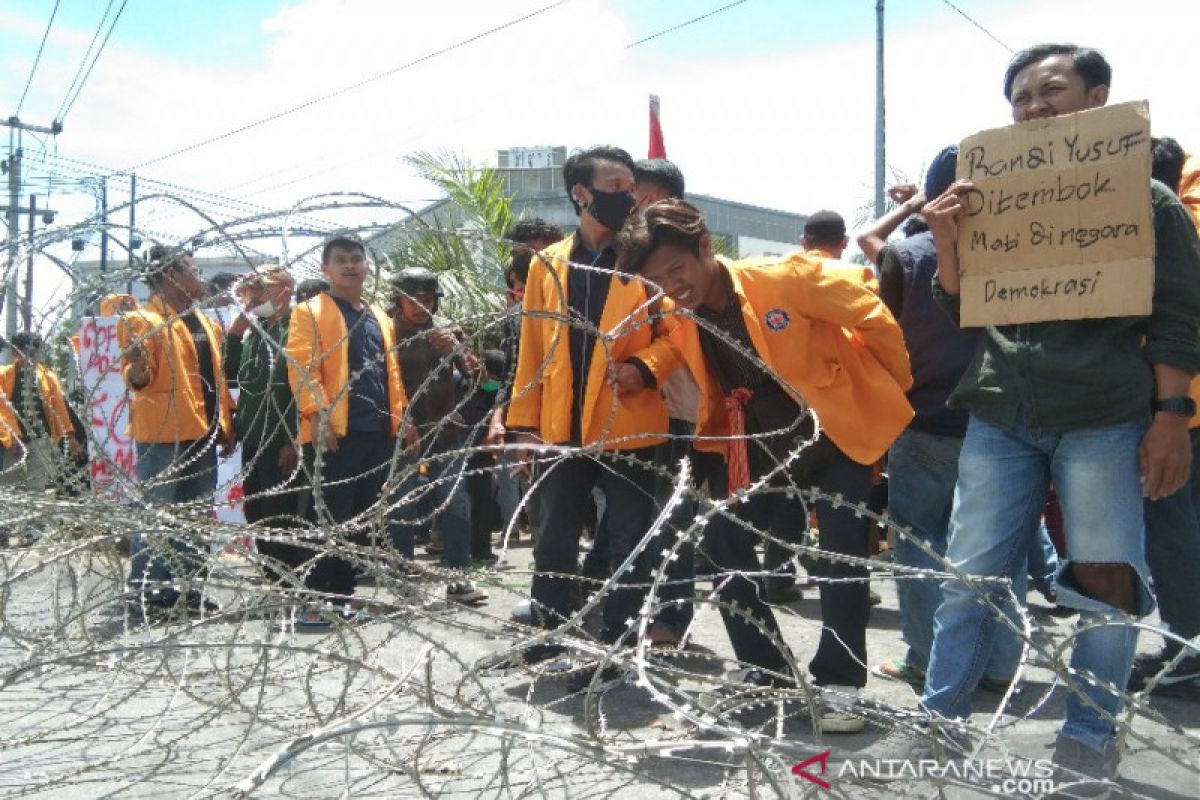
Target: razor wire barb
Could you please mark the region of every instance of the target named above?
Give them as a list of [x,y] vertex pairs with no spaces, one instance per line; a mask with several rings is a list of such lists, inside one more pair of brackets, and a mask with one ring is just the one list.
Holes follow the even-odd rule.
[[[1022,605],[1009,580],[967,575],[886,515],[791,480],[787,469],[816,438],[800,434],[807,407],[787,432],[797,443],[749,488],[720,500],[698,490],[688,462],[652,466],[664,487],[655,519],[606,579],[569,575],[587,589],[579,609],[554,629],[511,620],[507,608],[527,595],[533,567],[517,544],[521,513],[500,522],[498,565],[470,573],[494,595],[486,606],[447,604],[440,589],[464,574],[425,559],[405,560],[388,542],[389,521],[432,527],[444,505],[425,501],[437,487],[504,470],[519,446],[479,441],[441,453],[428,445],[461,423],[462,396],[451,414],[421,431],[424,448],[414,456],[396,441],[379,496],[369,510],[346,522],[291,520],[289,527],[251,527],[214,518],[214,508],[233,505],[225,485],[216,499],[166,506],[153,501],[153,489],[176,480],[186,458],[141,484],[106,454],[107,438],[126,434],[88,423],[102,386],[88,385],[72,358],[56,365],[64,382],[77,390],[70,404],[86,425],[93,470],[115,477],[102,493],[72,480],[66,459],[52,454],[50,489],[30,492],[20,478],[38,453],[17,444],[3,473],[0,570],[0,796],[109,793],[120,796],[609,796],[627,790],[641,796],[798,796],[808,789],[785,769],[821,749],[852,756],[819,729],[818,696],[798,658],[821,634],[820,615],[777,606],[789,669],[802,680],[795,688],[765,689],[746,699],[721,693],[737,663],[713,618],[723,610],[770,637],[761,620],[720,598],[716,588],[737,573],[765,579],[773,573],[708,570],[691,598],[668,598],[669,566],[690,546],[702,554],[714,519],[734,520],[744,535],[816,564],[839,562],[866,570],[862,578],[811,577],[812,583],[964,580],[1024,649],[1015,682],[983,722],[968,722],[980,751],[998,749],[1029,760],[1039,756],[1023,733],[1059,693],[1074,693],[1096,678],[1071,671],[1066,654],[1081,628],[1060,631]],[[369,237],[418,216],[406,207],[356,192],[301,199],[289,208],[221,219],[181,197],[161,193],[138,200],[165,204],[194,215],[199,252],[227,252],[251,266],[280,252],[278,260],[297,278],[317,276],[320,240],[331,233],[314,215],[353,209],[377,218],[341,231]],[[919,548],[939,566],[928,570],[829,553],[739,521],[735,506],[763,493],[782,493],[805,504],[844,506]],[[219,601],[219,608],[144,626],[127,615],[128,545],[136,535],[158,556],[174,561],[179,587]],[[84,324],[77,312],[139,277],[137,265],[90,277],[46,251],[67,240],[97,233],[100,220],[47,229],[19,246],[50,258],[76,280],[72,292],[41,312],[36,326],[59,344]],[[253,541],[304,544],[347,559],[375,584],[359,593],[377,609],[370,614],[336,614],[303,580],[257,550]],[[449,307],[464,336],[441,364],[497,341],[514,313],[481,292],[501,284],[499,275],[448,280]],[[1200,736],[1153,706],[1145,693],[1130,696],[1116,724],[1123,739],[1174,763],[1188,765]],[[594,638],[597,611],[641,558],[651,563],[644,599],[624,638],[609,646]],[[615,339],[661,320],[658,287],[648,286],[648,302],[609,331],[556,311],[521,312],[557,323],[551,354],[576,326],[595,336],[611,374]],[[533,490],[565,458],[583,455],[628,461],[612,431],[619,404],[614,393],[596,441],[585,447],[542,445]],[[497,671],[494,658],[539,643],[562,644],[573,657],[562,668],[586,679],[568,690],[554,669]],[[658,611],[684,602],[698,613],[678,653],[653,648],[648,632]],[[838,782],[839,796],[909,795],[979,786],[949,776],[934,783],[893,783],[885,790],[861,777]],[[912,725],[913,698],[872,694],[859,710],[881,731]],[[419,235],[454,238],[456,247],[507,247],[488,234],[421,224]],[[297,608],[323,609],[331,628],[308,634],[292,623]],[[290,478],[302,488],[320,489],[320,448],[313,463],[301,459]],[[380,297],[394,260],[379,252],[369,288]],[[1196,646],[1146,622],[1120,619],[1149,634]],[[108,232],[163,240],[163,233],[108,224]],[[273,341],[269,361],[301,368]],[[617,689],[602,686],[608,665],[625,677]],[[499,397],[521,397],[531,386],[504,384]],[[434,387],[432,374],[408,397],[410,405]],[[752,352],[744,355],[781,384],[787,383]],[[680,522],[676,510],[687,500],[696,515]],[[27,426],[39,416],[27,406],[16,411]],[[263,498],[290,491],[283,484],[263,489]],[[692,317],[736,350],[740,344]],[[240,483],[254,460],[230,473]]]

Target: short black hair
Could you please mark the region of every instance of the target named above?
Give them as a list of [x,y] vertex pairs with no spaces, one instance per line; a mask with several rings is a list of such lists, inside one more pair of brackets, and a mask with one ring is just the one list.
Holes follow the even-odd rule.
[[523,283],[527,281],[529,269],[534,251],[531,247],[525,245],[542,241],[557,242],[564,238],[564,233],[560,227],[540,218],[521,219],[512,225],[505,234],[505,239],[514,243],[511,258],[505,270],[506,283],[511,288],[513,275]]
[[504,238],[512,242],[523,244],[544,240],[558,241],[565,237],[561,228],[541,218],[535,217],[518,220],[506,232]]
[[486,370],[491,374],[498,377],[505,374],[507,361],[505,355],[501,350],[495,349],[486,349],[480,355],[481,360]]
[[835,247],[840,246],[847,235],[845,221],[839,213],[831,210],[820,210],[807,217],[805,222],[803,232],[811,245]]
[[223,293],[242,280],[243,275],[231,272],[221,272],[211,277],[208,282],[214,291]]
[[328,281],[322,278],[309,278],[298,283],[295,289],[296,302],[300,303],[310,299],[323,292],[328,291],[330,287]]
[[568,157],[563,167],[563,175],[566,192],[577,214],[582,210],[570,192],[577,183],[590,187],[594,177],[596,161],[608,161],[622,164],[628,168],[632,174],[637,169],[634,160],[626,150],[611,145],[597,145],[584,150],[576,150]]
[[685,192],[685,180],[682,172],[673,162],[664,158],[638,160],[635,165],[634,174],[637,185],[648,183],[658,187],[665,191],[669,197],[683,199]]
[[1004,77],[1004,97],[1011,101],[1013,83],[1020,72],[1031,65],[1053,56],[1063,55],[1072,57],[1074,70],[1081,76],[1087,89],[1102,85],[1111,86],[1112,71],[1111,66],[1100,51],[1067,43],[1046,43],[1033,46],[1020,51],[1013,56],[1006,69]]
[[22,331],[14,334],[9,341],[12,348],[26,354],[34,354],[40,351],[43,345],[43,339],[38,333]]
[[365,258],[366,250],[364,243],[360,240],[349,236],[340,235],[332,237],[325,242],[322,249],[321,264],[328,264],[330,254],[333,249],[340,249],[353,251],[356,250],[362,253]]
[[522,284],[527,283],[529,271],[533,254],[530,250],[526,249],[514,250],[505,270],[506,283],[511,289],[513,285],[513,277],[519,279]]
[[924,217],[919,214],[912,214],[904,223],[902,227],[902,232],[905,237],[910,237],[929,230],[929,226]]
[[1170,137],[1152,137],[1151,142],[1152,166],[1152,178],[1165,184],[1173,193],[1178,194],[1186,155],[1181,145],[1174,139]]
[[157,288],[163,281],[167,272],[184,265],[184,259],[192,256],[192,252],[188,249],[160,244],[155,244],[148,250],[142,273],[143,280],[152,289]]

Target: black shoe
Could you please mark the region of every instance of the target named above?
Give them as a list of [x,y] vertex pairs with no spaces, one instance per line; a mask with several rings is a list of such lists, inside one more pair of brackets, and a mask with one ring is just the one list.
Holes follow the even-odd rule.
[[600,693],[607,691],[623,683],[625,674],[625,670],[610,662],[597,670],[594,665],[589,664],[572,673],[568,681],[569,690],[574,693],[586,691]]
[[130,621],[136,624],[141,623],[152,624],[169,619],[173,614],[180,598],[179,592],[171,588],[146,588],[135,586],[130,586],[133,596],[126,600],[126,614]]
[[1054,798],[1108,798],[1117,786],[1113,782],[1116,777],[1120,754],[1114,739],[1108,742],[1104,752],[1100,752],[1075,739],[1059,735],[1056,741],[1052,761],[1055,767],[1054,782],[1057,788],[1047,797]]
[[182,598],[182,606],[190,613],[209,615],[219,614],[221,611],[221,606],[215,601],[205,598],[199,590],[188,590]]
[[475,665],[482,671],[495,673],[517,670],[527,670],[534,666],[561,656],[565,651],[562,646],[544,644],[531,646],[513,653],[502,654],[484,657]]
[[773,605],[782,605],[802,600],[804,596],[803,591],[800,587],[793,583],[792,584],[776,585],[768,585],[766,592],[766,602]]
[[[1181,658],[1171,671],[1159,677],[1152,690],[1151,694],[1200,701],[1200,654]],[[1132,692],[1142,691],[1163,671],[1174,656],[1165,651],[1154,654],[1141,654],[1135,658],[1127,689]]]

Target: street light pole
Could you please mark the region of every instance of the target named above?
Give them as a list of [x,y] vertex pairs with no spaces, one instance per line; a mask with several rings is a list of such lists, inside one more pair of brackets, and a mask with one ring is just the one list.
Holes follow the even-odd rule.
[[877,34],[876,39],[876,119],[875,142],[875,218],[883,217],[885,210],[885,104],[884,79],[884,0],[876,0],[876,11]]

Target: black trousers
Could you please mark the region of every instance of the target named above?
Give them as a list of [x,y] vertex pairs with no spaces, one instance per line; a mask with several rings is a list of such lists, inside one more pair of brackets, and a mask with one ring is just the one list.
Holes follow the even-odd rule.
[[[655,512],[653,471],[645,466],[653,460],[654,447],[622,452],[620,461],[606,454],[570,456],[544,467],[546,471],[538,490],[540,502],[539,535],[534,548],[535,570],[531,593],[543,625],[554,628],[573,613],[581,593],[578,583],[572,578],[549,574],[576,575],[578,567],[580,538],[588,508],[586,498],[594,486],[599,485],[606,497],[605,523],[609,533],[608,555],[613,569],[622,564],[650,526]],[[634,562],[634,568],[620,577],[618,587],[606,600],[603,611],[606,641],[613,642],[624,633],[627,619],[636,618],[647,590],[619,587],[629,583],[646,583],[650,560],[643,555]]]
[[[766,634],[726,609],[722,609],[723,618],[737,657],[746,664],[786,673],[786,656],[770,635],[782,644],[777,621],[763,598],[761,582],[739,575],[719,574],[740,571],[758,571],[757,537],[739,523],[739,519],[766,532],[787,496],[781,492],[764,492],[731,509],[736,518],[714,518],[705,541],[705,555],[719,571],[714,580],[723,601],[735,603],[763,623]],[[870,612],[866,568],[820,559],[814,576],[825,580],[854,579],[847,582],[820,583],[820,599],[823,627],[817,651],[808,669],[816,685],[864,686],[866,682],[866,629]],[[847,504],[865,503],[871,484],[871,467],[856,463],[837,448],[828,438],[824,436],[803,451],[788,471],[791,484],[801,489],[812,487],[832,495],[840,494]],[[831,553],[867,557],[867,520],[856,516],[853,508],[836,508],[823,499],[815,503],[821,550]],[[796,510],[795,529],[805,526],[802,507]],[[726,496],[724,476],[713,482],[722,484],[714,496]],[[782,489],[790,484],[782,476],[771,485]],[[752,475],[760,474],[752,462]]]
[[472,559],[488,559],[493,555],[491,540],[492,534],[501,528],[501,511],[495,495],[496,489],[494,472],[496,463],[494,457],[487,453],[475,453],[468,462],[468,469],[472,471],[465,479],[466,489],[470,502],[470,513],[471,533],[470,550]]
[[[265,527],[275,529],[274,536],[285,530],[296,530],[299,526],[301,507],[300,475],[289,476],[280,469],[278,463],[280,446],[260,448],[244,442],[241,447],[243,468],[245,472],[243,480],[243,510],[248,524],[261,528]],[[283,569],[293,570],[305,563],[312,555],[310,550],[297,544],[256,537],[256,549],[265,558],[263,565],[268,577],[277,583],[284,580]]]
[[[304,447],[304,473],[312,489],[306,515],[310,523],[327,535],[336,526],[349,542],[359,545],[387,541],[387,518],[383,516],[375,536],[371,536],[374,520],[367,515],[349,528],[344,524],[362,514],[380,502],[396,440],[383,431],[375,433],[352,431],[338,441],[338,451],[323,451],[320,471],[316,466],[316,453],[311,444]],[[315,591],[347,596],[355,593],[356,569],[352,562],[326,547],[317,547],[317,560],[306,577],[306,587]]]

